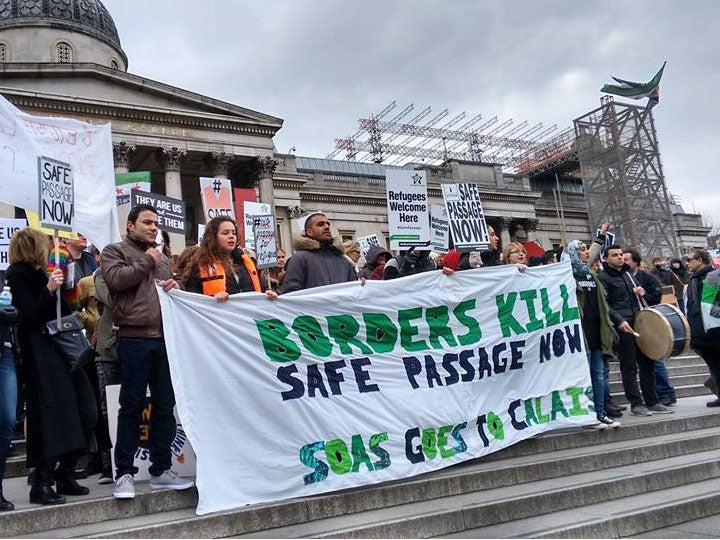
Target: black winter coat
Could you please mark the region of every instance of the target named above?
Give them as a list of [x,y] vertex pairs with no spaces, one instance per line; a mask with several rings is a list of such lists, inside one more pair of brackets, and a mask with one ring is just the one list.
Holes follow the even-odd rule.
[[[27,467],[37,466],[44,461],[56,459],[69,452],[85,448],[96,422],[97,414],[92,388],[83,370],[70,374],[63,360],[54,349],[51,341],[42,331],[46,323],[56,317],[56,297],[46,287],[48,279],[44,271],[22,263],[13,263],[5,274],[13,295],[13,303],[20,312],[20,322],[18,328],[19,341],[22,354],[22,369],[27,386],[26,390],[27,408]],[[68,305],[62,300],[62,315],[71,314]]]
[[712,344],[720,344],[720,329],[712,329],[708,332],[705,331],[702,318],[701,305],[702,291],[703,281],[713,269],[711,265],[707,265],[700,270],[692,274],[689,281],[687,291],[687,318],[691,331],[691,347],[700,347]]
[[[608,265],[598,275],[607,293],[607,300],[612,321],[617,328],[624,320],[632,325],[636,315],[640,310],[640,303],[633,291],[632,281],[628,275],[629,267],[624,264],[621,270],[617,270]],[[644,288],[646,292],[645,299],[648,305],[656,305],[661,300],[661,288],[659,282],[651,275],[646,272],[639,270],[634,278],[636,284]]]

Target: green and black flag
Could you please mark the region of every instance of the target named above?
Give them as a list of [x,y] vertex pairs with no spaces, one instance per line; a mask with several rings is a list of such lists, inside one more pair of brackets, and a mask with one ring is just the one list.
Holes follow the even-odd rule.
[[614,77],[612,77],[618,84],[608,84],[602,87],[601,92],[637,99],[648,98],[647,108],[650,109],[659,103],[659,85],[666,63],[665,61],[662,67],[649,82],[644,83],[640,83],[628,81]]

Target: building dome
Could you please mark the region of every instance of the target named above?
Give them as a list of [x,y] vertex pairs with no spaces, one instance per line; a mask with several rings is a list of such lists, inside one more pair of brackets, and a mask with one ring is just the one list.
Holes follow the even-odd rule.
[[[99,40],[112,49],[120,58],[120,62],[126,70],[127,58],[122,49],[118,32],[110,13],[100,0],[0,0],[0,41],[7,31],[18,29],[52,29],[62,40],[62,35],[84,34],[85,36]],[[13,58],[11,62],[30,61],[24,58]],[[79,58],[72,61],[87,61]],[[109,61],[97,63],[109,64]],[[50,59],[48,61],[62,61]]]

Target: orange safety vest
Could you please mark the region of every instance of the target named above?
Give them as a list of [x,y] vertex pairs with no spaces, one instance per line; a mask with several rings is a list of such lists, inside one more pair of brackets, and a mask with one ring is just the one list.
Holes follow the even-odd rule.
[[[220,292],[226,292],[226,279],[224,265],[219,264],[215,266],[213,275],[210,272],[210,268],[207,266],[199,268],[200,279],[204,295],[213,296]],[[249,274],[254,290],[261,293],[260,281],[257,270],[252,260],[249,256],[242,254],[241,258],[245,268]]]

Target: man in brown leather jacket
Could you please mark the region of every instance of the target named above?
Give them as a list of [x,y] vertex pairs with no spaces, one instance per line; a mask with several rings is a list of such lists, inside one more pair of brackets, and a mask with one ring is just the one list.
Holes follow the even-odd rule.
[[151,205],[137,205],[130,210],[127,223],[127,238],[121,242],[106,246],[102,253],[101,266],[104,279],[111,296],[113,317],[118,328],[117,352],[121,367],[120,405],[115,453],[116,477],[114,496],[119,499],[132,499],[135,494],[133,476],[139,470],[133,465],[139,439],[139,427],[148,384],[151,394],[150,440],[149,438],[151,487],[161,489],[185,489],[193,486],[193,482],[180,477],[171,470],[171,444],[175,436],[176,426],[173,411],[175,402],[163,334],[161,315],[156,283],[161,284],[165,291],[179,287],[172,275],[168,259],[154,246],[158,228],[157,211]]

